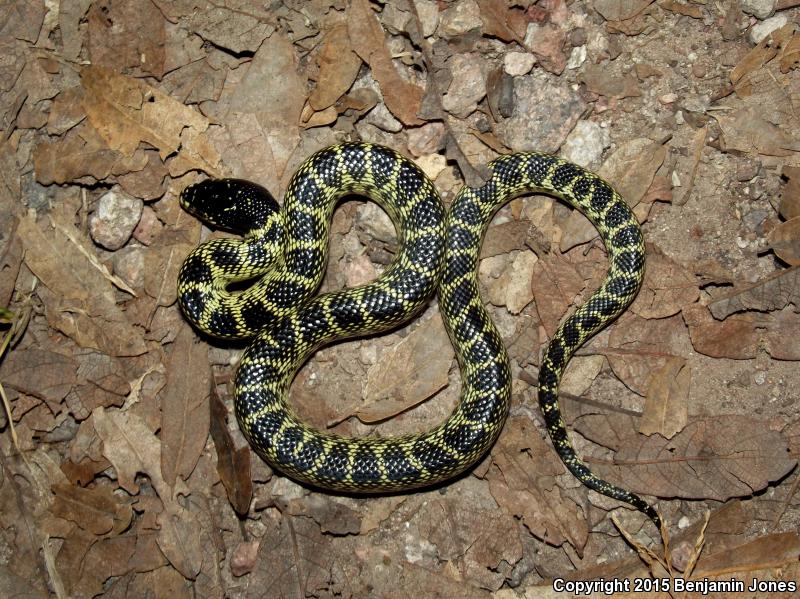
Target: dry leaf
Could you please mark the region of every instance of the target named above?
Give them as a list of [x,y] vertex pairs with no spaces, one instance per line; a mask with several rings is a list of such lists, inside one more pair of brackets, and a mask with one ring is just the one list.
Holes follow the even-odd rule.
[[785,532],[766,535],[733,547],[708,555],[702,556],[695,567],[694,576],[698,578],[722,576],[737,572],[745,572],[773,568],[779,568],[797,563],[800,552],[800,536],[795,532]]
[[668,359],[664,365],[654,372],[650,380],[647,392],[645,405],[638,427],[640,433],[646,435],[657,433],[669,440],[685,427],[688,421],[688,405],[691,377],[691,371],[684,358],[675,356]]
[[131,507],[131,501],[113,492],[113,488],[106,486],[96,486],[90,489],[86,489],[69,484],[61,483],[52,487],[55,496],[51,512],[57,516],[74,522],[82,528],[95,535],[118,534],[122,532],[130,525],[133,515]]
[[393,115],[406,125],[413,126],[424,123],[417,116],[424,91],[420,87],[406,81],[397,73],[391,59],[391,55],[387,47],[384,33],[367,0],[353,0],[348,11],[348,27],[349,37],[353,44],[354,51],[370,66],[373,75],[380,86],[386,106]]
[[[118,150],[126,156],[132,156],[141,142],[146,142],[157,149],[162,160],[173,154],[192,164],[194,168],[218,176],[219,156],[208,146],[199,146],[195,140],[193,152],[192,141],[205,132],[209,125],[209,120],[194,109],[185,106],[168,95],[139,81],[113,72],[102,67],[91,66],[81,71],[81,83],[85,91],[84,106],[89,120],[111,149]],[[196,151],[197,147],[202,147],[203,153]]]
[[796,460],[789,453],[786,439],[778,432],[771,429],[768,422],[749,417],[732,414],[693,420],[670,441],[657,434],[648,437],[633,432],[634,427],[630,417],[615,414],[610,416],[590,415],[577,419],[574,426],[584,436],[617,450],[612,464],[586,458],[594,471],[603,478],[621,483],[623,487],[638,493],[674,498],[726,500],[733,497],[748,496],[762,490],[770,483],[780,479],[796,466]]
[[158,517],[159,532],[157,538],[159,547],[169,561],[186,579],[194,580],[200,571],[203,557],[202,546],[198,538],[201,527],[198,511],[176,506],[171,509],[164,510]]
[[357,77],[362,61],[352,49],[346,24],[339,24],[328,31],[324,39],[322,48],[317,58],[320,70],[316,87],[309,97],[309,102],[314,111],[321,111],[333,105],[351,86]]
[[251,472],[251,451],[248,443],[236,425],[231,429],[227,424],[228,412],[221,398],[217,392],[216,385],[212,385],[210,403],[210,430],[217,454],[217,471],[226,490],[229,501],[237,514],[244,516],[248,513],[253,495],[253,482]]
[[117,305],[111,282],[116,280],[98,260],[93,250],[86,245],[73,225],[53,217],[52,228],[39,226],[31,216],[21,220],[18,230],[26,249],[25,262],[47,288],[39,290],[39,294],[45,304],[46,314],[52,325],[71,337],[81,346],[94,348],[111,355],[122,356],[139,355],[145,353],[146,347],[140,332],[132,327],[125,314]]
[[388,419],[424,401],[448,384],[448,373],[455,354],[438,311],[426,322],[415,329],[399,343],[385,351],[379,360],[369,369],[364,390],[365,404],[359,407],[355,414],[362,422],[373,423]]
[[746,154],[756,153],[771,156],[785,157],[794,155],[796,149],[796,143],[793,137],[774,124],[765,120],[761,114],[762,107],[750,106],[727,113],[712,113],[722,131],[721,141],[725,151],[740,151]]
[[773,311],[780,310],[791,304],[800,305],[800,269],[795,267],[785,270],[778,271],[753,284],[744,286],[735,286],[733,291],[715,299],[708,305],[708,309],[716,319],[723,320],[734,313],[753,310],[760,311]]
[[778,257],[789,265],[795,266],[800,265],[800,216],[781,223],[768,232],[767,239],[768,243]]
[[779,212],[782,217],[787,220],[800,216],[800,167],[788,166],[784,166],[782,170],[782,175],[787,181],[781,194]]
[[668,257],[656,246],[649,246],[647,254],[647,261],[644,281],[641,289],[630,309],[644,318],[665,318],[679,313],[682,307],[696,302],[699,296],[699,289],[697,281],[692,274]]
[[688,327],[693,347],[697,352],[713,357],[724,357],[736,359],[748,359],[755,358],[759,350],[763,348],[775,359],[790,360],[800,360],[800,324],[793,310],[786,308],[778,312],[766,314],[755,312],[736,313],[721,321],[714,320],[705,306],[695,305],[683,309],[682,313]]
[[655,174],[663,163],[666,156],[666,147],[662,144],[654,142],[646,138],[639,138],[629,140],[620,144],[616,151],[607,158],[599,172],[600,176],[609,181],[630,207],[636,206],[640,201],[653,182]]
[[[173,488],[166,483],[161,472],[161,442],[147,426],[141,418],[132,413],[96,408],[92,413],[93,424],[98,436],[103,442],[103,454],[112,464],[116,471],[120,486],[131,494],[138,494],[139,487],[135,480],[137,473],[148,474],[153,487],[165,505],[171,504],[173,497]],[[177,480],[176,493],[185,487]]]
[[585,287],[585,282],[572,263],[560,255],[551,254],[535,263],[531,286],[533,291],[536,310],[549,338],[553,336],[562,318],[571,307],[576,297]]
[[520,518],[532,534],[548,543],[556,546],[568,542],[581,552],[588,538],[588,527],[581,509],[556,483],[556,475],[564,473],[564,467],[552,450],[552,446],[544,441],[528,418],[511,416],[505,425],[503,434],[491,452],[492,466],[486,475],[492,495],[501,507]]
[[645,10],[654,0],[597,0],[594,4],[594,9],[599,13],[608,21],[619,21],[633,18]]
[[209,431],[209,391],[211,380],[207,344],[197,339],[190,327],[184,326],[179,331],[167,359],[167,382],[162,391],[161,452],[161,470],[166,482],[173,487],[177,476],[186,480],[192,472],[205,446]]

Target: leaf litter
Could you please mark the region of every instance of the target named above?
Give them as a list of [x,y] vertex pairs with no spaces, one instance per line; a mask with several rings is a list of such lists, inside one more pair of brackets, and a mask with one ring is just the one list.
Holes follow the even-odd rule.
[[[798,577],[797,368],[800,359],[798,307],[798,62],[797,5],[778,3],[789,24],[754,38],[761,20],[724,3],[627,1],[594,3],[478,1],[387,3],[351,2],[220,3],[152,2],[138,10],[117,1],[64,5],[51,12],[40,2],[19,3],[3,25],[5,61],[0,69],[0,308],[2,312],[0,533],[8,558],[0,568],[3,596],[222,596],[361,597],[537,595],[555,579],[665,576],[782,580]],[[643,224],[648,246],[648,270],[639,298],[617,324],[580,349],[564,380],[561,402],[578,451],[598,474],[657,501],[671,534],[665,547],[638,513],[582,487],[558,461],[535,408],[538,355],[560,321],[597,287],[607,264],[592,224],[560,203],[529,196],[500,210],[483,246],[480,282],[485,300],[510,352],[514,380],[511,416],[495,447],[471,473],[433,490],[370,499],[321,493],[277,475],[253,455],[237,427],[230,403],[232,373],[241,347],[214,347],[191,331],[175,306],[177,269],[188,252],[210,234],[176,205],[179,191],[201,176],[235,175],[260,182],[280,197],[293,170],[311,152],[347,138],[390,145],[428,167],[447,203],[464,182],[479,186],[488,160],[511,147],[570,148],[621,191]],[[458,367],[434,302],[421,319],[386,336],[346,342],[321,350],[299,372],[291,393],[299,413],[315,426],[358,436],[419,432],[446,418],[459,394]],[[348,201],[336,214],[325,290],[367,281],[390,263],[396,242]],[[101,195],[115,187],[144,203],[139,222],[124,247],[111,253],[93,240],[88,224]]]

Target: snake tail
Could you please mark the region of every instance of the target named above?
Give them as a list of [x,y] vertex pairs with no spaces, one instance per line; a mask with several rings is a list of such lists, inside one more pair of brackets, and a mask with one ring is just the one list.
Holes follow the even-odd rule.
[[[482,188],[464,187],[451,206],[448,230],[448,255],[439,301],[449,321],[457,320],[465,311],[478,312],[479,306],[473,303],[466,307],[463,297],[475,294],[475,273],[479,256],[480,239],[496,211],[505,203],[523,193],[542,192],[560,198],[583,213],[598,230],[608,253],[610,265],[606,276],[599,289],[570,316],[561,323],[544,352],[538,379],[538,397],[547,430],[557,453],[569,471],[586,486],[600,493],[631,505],[643,513],[660,529],[661,520],[655,509],[637,495],[599,478],[578,458],[570,441],[558,401],[559,382],[567,364],[577,348],[621,314],[637,294],[644,276],[645,251],[642,233],[636,218],[621,196],[600,177],[576,165],[554,156],[536,153],[519,153],[500,157],[490,164],[492,176]],[[468,293],[464,292],[467,271],[471,272]]]

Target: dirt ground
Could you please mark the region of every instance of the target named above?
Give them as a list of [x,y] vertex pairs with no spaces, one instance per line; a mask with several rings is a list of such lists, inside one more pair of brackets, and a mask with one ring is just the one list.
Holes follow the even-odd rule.
[[[0,594],[4,597],[525,597],[587,591],[674,596],[683,580],[701,581],[694,591],[761,593],[792,596],[800,576],[800,507],[797,460],[800,449],[800,119],[800,2],[792,0],[447,0],[269,2],[181,0],[43,2],[7,2],[0,66],[0,382],[4,407],[0,412]],[[180,190],[205,177],[233,176],[258,182],[280,199],[297,167],[318,148],[353,139],[390,146],[419,164],[448,204],[463,185],[481,186],[491,160],[504,152],[555,152],[602,175],[623,195],[642,224],[649,258],[643,289],[627,313],[576,352],[561,387],[561,403],[575,448],[598,475],[646,497],[668,525],[669,546],[643,514],[583,487],[561,464],[545,431],[535,392],[541,353],[560,322],[599,286],[608,264],[602,242],[587,219],[564,203],[539,194],[516,199],[500,209],[486,235],[479,272],[480,290],[510,354],[513,382],[510,418],[491,452],[465,475],[422,491],[362,498],[312,490],[272,470],[251,451],[232,416],[232,377],[245,343],[225,344],[197,334],[176,305],[178,268],[198,243],[230,234],[210,229],[179,208]],[[292,384],[290,403],[302,419],[320,429],[350,436],[416,434],[444,420],[460,399],[459,368],[434,298],[421,317],[388,334],[337,343],[317,351]],[[397,250],[397,234],[387,214],[365,198],[347,197],[334,213],[323,292],[362,284],[381,276]]]

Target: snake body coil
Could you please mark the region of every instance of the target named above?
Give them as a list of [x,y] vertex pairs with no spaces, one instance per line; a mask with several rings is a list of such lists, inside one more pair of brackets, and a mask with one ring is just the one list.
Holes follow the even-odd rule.
[[[186,189],[180,198],[184,207],[208,222],[245,234],[244,240],[214,240],[200,246],[187,258],[179,275],[179,301],[186,315],[199,329],[220,338],[255,338],[242,357],[235,380],[235,411],[242,431],[257,453],[273,466],[296,479],[329,489],[364,493],[409,489],[445,480],[473,465],[497,439],[509,410],[510,369],[503,343],[480,299],[476,274],[482,238],[495,211],[514,197],[527,192],[548,192],[582,211],[598,229],[609,253],[610,267],[603,285],[557,330],[544,355],[539,374],[539,401],[554,447],[569,470],[588,487],[632,505],[659,524],[657,512],[637,496],[598,478],[574,455],[556,398],[560,376],[576,348],[625,310],[642,283],[645,255],[640,227],[622,198],[603,180],[580,167],[550,155],[525,153],[502,156],[491,163],[491,179],[481,188],[463,187],[452,204],[445,233],[445,214],[439,196],[426,176],[410,161],[384,147],[363,143],[347,143],[322,150],[308,159],[292,177],[281,212],[266,191],[250,183],[233,180],[205,181]],[[285,401],[295,372],[314,350],[335,339],[379,332],[405,321],[420,310],[436,288],[445,324],[456,351],[462,375],[461,399],[452,414],[442,424],[423,434],[386,438],[349,438],[312,429],[297,419]],[[347,192],[361,193],[378,202],[392,218],[401,241],[392,265],[372,284],[312,297],[323,276],[331,214],[338,199]],[[245,291],[227,292],[228,283],[261,277]]]

